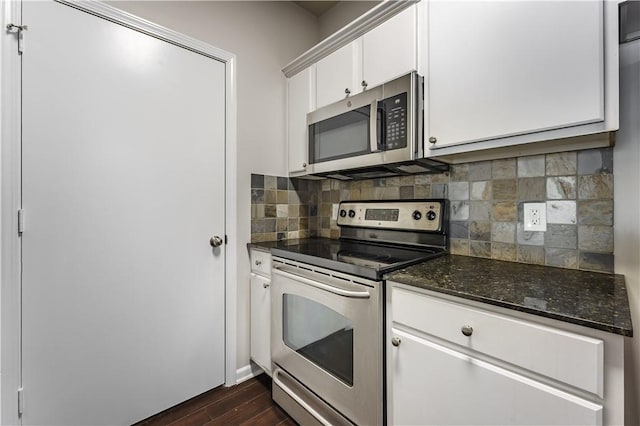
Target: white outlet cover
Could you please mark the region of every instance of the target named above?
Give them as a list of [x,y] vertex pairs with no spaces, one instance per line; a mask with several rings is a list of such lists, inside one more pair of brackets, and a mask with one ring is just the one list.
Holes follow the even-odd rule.
[[546,203],[524,203],[524,231],[547,231],[546,220]]

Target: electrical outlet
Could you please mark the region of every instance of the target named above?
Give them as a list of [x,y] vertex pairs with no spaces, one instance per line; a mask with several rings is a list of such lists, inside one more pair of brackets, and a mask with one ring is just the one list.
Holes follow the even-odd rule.
[[546,231],[546,203],[524,203],[524,231]]

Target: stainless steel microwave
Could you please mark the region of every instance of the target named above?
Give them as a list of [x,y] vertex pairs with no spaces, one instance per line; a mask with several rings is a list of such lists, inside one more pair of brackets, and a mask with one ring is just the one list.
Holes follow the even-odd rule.
[[309,166],[306,171],[310,174],[342,179],[369,178],[391,176],[401,174],[424,173],[445,171],[449,168],[445,164],[423,158],[423,78],[414,71],[403,76],[358,94],[326,106],[307,114]]

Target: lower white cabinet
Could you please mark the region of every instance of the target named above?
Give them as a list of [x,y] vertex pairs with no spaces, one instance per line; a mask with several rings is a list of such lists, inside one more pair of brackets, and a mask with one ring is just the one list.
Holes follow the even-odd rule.
[[527,314],[509,315],[492,309],[484,311],[482,303],[459,303],[457,298],[440,298],[438,294],[415,291],[403,285],[388,282],[387,305],[387,399],[388,425],[488,425],[498,424],[521,425],[598,425],[623,423],[623,337],[607,333],[553,321],[528,321]]
[[270,265],[270,261],[271,256],[268,253],[251,250],[252,271],[250,281],[250,354],[251,360],[264,370],[267,374],[271,375],[271,361],[270,328],[271,315],[270,308],[270,266],[268,269],[262,268],[265,264]]

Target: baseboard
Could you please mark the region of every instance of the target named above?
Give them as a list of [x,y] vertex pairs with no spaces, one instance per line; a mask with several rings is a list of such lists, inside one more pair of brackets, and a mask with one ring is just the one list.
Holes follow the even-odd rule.
[[250,362],[251,363],[240,368],[236,372],[236,384],[238,384],[257,376],[264,372],[256,363]]

